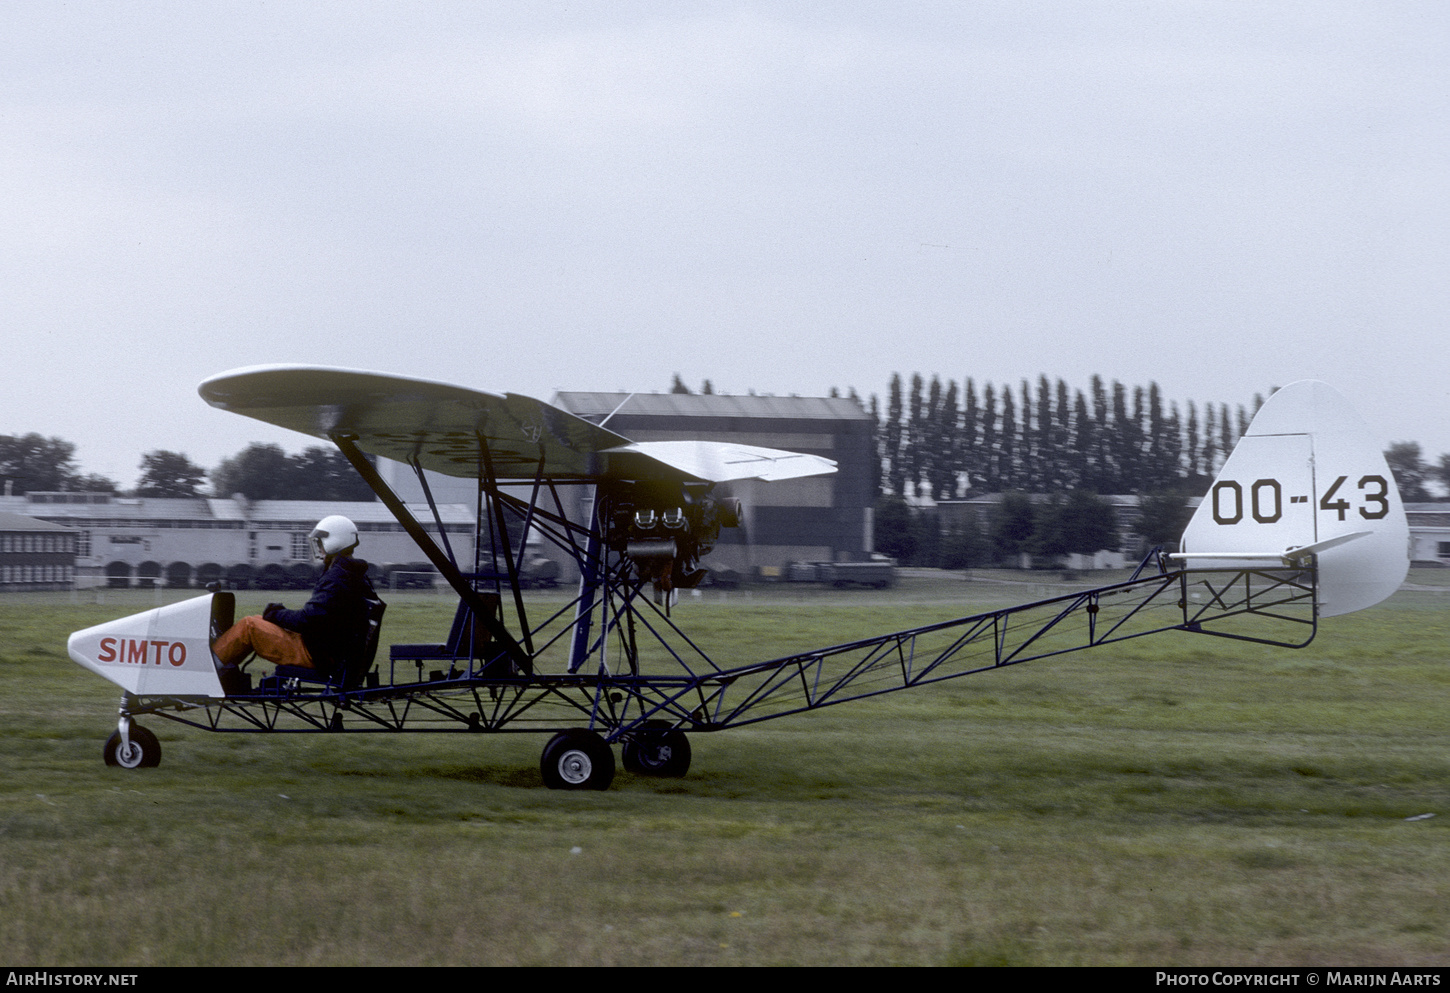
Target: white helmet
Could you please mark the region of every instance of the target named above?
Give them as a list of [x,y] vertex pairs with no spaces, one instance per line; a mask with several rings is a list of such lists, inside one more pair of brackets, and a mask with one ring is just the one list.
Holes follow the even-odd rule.
[[318,557],[323,558],[353,549],[359,544],[359,537],[356,525],[348,518],[338,515],[331,515],[321,520],[309,535],[309,540]]

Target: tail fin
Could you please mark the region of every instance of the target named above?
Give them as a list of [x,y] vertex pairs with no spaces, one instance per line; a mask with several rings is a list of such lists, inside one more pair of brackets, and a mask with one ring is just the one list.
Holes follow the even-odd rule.
[[1389,468],[1368,430],[1343,396],[1324,383],[1304,380],[1280,389],[1264,404],[1230,456],[1184,532],[1179,560],[1191,568],[1264,568],[1266,564],[1295,565],[1317,554],[1320,614],[1324,617],[1347,613],[1380,603],[1399,587],[1408,571],[1408,529],[1403,504]]

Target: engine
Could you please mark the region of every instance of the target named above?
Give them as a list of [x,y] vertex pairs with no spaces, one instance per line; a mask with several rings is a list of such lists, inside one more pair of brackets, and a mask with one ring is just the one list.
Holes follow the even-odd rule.
[[709,483],[640,482],[621,485],[607,496],[603,509],[604,539],[609,548],[628,557],[639,578],[653,583],[656,603],[673,602],[675,590],[695,588],[707,574],[698,563],[713,550],[723,527],[739,527],[741,514],[740,503],[735,498],[713,495]]

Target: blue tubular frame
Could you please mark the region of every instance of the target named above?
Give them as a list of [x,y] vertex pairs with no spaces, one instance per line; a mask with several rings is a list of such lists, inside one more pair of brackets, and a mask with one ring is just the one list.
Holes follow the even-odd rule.
[[[605,485],[596,488],[588,526],[568,520],[554,482],[547,485],[555,510],[539,506],[544,480],[535,476],[528,502],[503,492],[481,435],[476,560],[484,526],[495,530],[505,549],[507,573],[461,573],[451,554],[440,549],[347,437],[333,439],[433,562],[490,637],[483,648],[469,638],[466,652],[454,645],[438,678],[423,679],[419,645],[394,657],[388,679],[350,690],[300,680],[227,698],[124,696],[120,716],[156,715],[202,729],[223,732],[556,732],[587,726],[612,743],[663,730],[718,731],[1172,630],[1295,648],[1310,644],[1317,630],[1317,562],[1299,568],[1210,570],[1171,568],[1161,549],[1154,549],[1126,581],[747,665],[722,667],[643,594],[645,585],[623,553],[609,547],[604,532],[611,496]],[[581,569],[580,594],[531,628],[509,542],[509,515],[571,556]],[[510,584],[517,609],[517,636],[494,614],[479,583]],[[564,673],[541,673],[542,655],[568,635],[568,657]],[[419,664],[418,680],[397,680],[398,660]],[[438,520],[427,484],[424,493]]]
[[[126,698],[125,716],[150,713],[206,730],[241,732],[556,732],[585,725],[611,742],[630,739],[645,730],[718,731],[1172,630],[1296,648],[1310,644],[1317,631],[1317,568],[1196,570],[1169,568],[1160,548],[1150,553],[1127,581],[737,667],[722,667],[646,597],[623,556],[609,551],[593,527],[583,535],[597,580],[532,633],[574,610],[575,619],[538,648],[541,653],[566,634],[588,643],[588,656],[599,659],[591,672],[490,674],[519,647],[516,640],[462,660],[468,667],[437,679],[396,682],[345,691],[303,683],[283,691],[215,698]],[[542,531],[576,544],[582,529],[537,508],[534,523]],[[640,642],[660,646],[674,671],[655,672],[641,660]],[[607,654],[612,640],[623,663],[610,669]],[[598,634],[588,637],[597,612]]]

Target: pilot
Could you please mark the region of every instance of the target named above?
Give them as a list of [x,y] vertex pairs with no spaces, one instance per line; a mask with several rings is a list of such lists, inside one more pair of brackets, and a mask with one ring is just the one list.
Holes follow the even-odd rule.
[[323,571],[308,602],[299,610],[289,610],[279,603],[269,603],[261,616],[244,616],[217,639],[212,650],[221,670],[224,683],[251,652],[276,664],[315,669],[329,675],[336,665],[356,653],[367,635],[368,601],[376,596],[367,577],[367,562],[352,556],[359,542],[357,526],[345,516],[333,515],[322,519],[308,536],[315,556],[323,560]]

